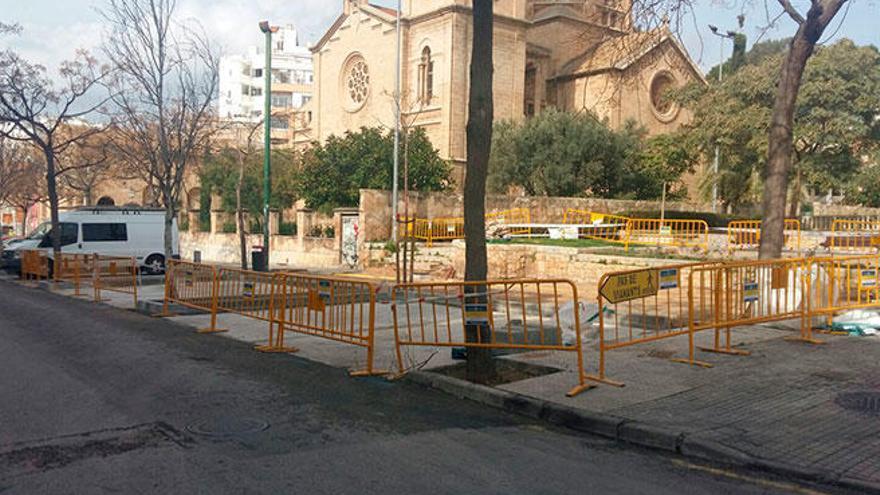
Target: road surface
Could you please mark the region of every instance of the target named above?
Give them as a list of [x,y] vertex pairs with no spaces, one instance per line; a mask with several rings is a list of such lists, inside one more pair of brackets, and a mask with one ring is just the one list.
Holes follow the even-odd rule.
[[814,489],[749,473],[734,473],[557,429],[408,383],[372,378],[351,379],[346,372],[290,355],[260,354],[245,344],[220,336],[201,335],[176,323],[0,281],[0,493],[278,493],[331,494],[603,493],[640,494],[723,493],[812,493]]

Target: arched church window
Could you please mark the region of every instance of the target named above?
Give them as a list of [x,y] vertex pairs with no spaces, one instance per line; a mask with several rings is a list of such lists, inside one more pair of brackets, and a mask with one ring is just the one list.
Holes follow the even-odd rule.
[[652,108],[655,114],[661,121],[668,122],[675,118],[678,110],[678,105],[670,97],[670,92],[675,86],[675,80],[670,72],[662,71],[655,75],[650,86],[650,97]]
[[434,63],[431,57],[431,51],[429,47],[425,47],[422,51],[419,67],[419,100],[425,104],[429,104],[433,96]]
[[115,202],[111,197],[107,196],[101,196],[103,197],[99,198],[96,204],[98,206],[114,206]]
[[341,85],[342,97],[347,110],[353,112],[359,110],[365,103],[369,95],[370,83],[370,77],[368,65],[361,55],[356,54],[349,57],[344,67]]

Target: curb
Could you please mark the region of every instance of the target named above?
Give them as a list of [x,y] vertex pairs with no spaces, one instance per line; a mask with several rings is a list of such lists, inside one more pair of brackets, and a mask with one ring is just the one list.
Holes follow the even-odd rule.
[[471,400],[497,409],[546,422],[580,432],[588,433],[625,443],[669,452],[686,457],[719,463],[735,467],[755,469],[803,481],[827,484],[868,493],[880,494],[880,484],[844,476],[830,471],[798,466],[754,456],[711,440],[696,438],[691,434],[636,421],[613,415],[581,410],[573,407],[426,371],[411,371],[403,377],[413,383],[440,390],[456,397]]

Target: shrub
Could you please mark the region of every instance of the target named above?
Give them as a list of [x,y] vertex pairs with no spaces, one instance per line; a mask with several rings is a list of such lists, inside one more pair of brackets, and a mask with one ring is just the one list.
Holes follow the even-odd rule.
[[293,236],[297,235],[297,224],[294,222],[281,222],[279,225],[279,235],[284,235]]

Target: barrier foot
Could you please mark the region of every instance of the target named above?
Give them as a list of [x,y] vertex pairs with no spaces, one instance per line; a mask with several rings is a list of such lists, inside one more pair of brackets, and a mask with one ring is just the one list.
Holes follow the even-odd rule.
[[747,356],[752,355],[750,351],[743,350],[730,348],[727,349],[721,348],[697,347],[700,351],[707,352],[722,354],[743,356]]
[[218,333],[226,332],[229,330],[227,329],[213,328],[207,327],[209,328],[205,328],[199,329],[195,332],[198,333],[203,334]]
[[586,375],[585,379],[595,382],[617,387],[624,387],[625,383],[604,378],[594,375]]
[[373,370],[366,369],[362,370],[349,371],[349,375],[352,377],[377,376],[382,376],[390,374],[392,372],[389,370]]
[[585,391],[596,387],[595,385],[587,384],[579,384],[568,391],[566,394],[567,397],[573,397]]
[[[827,342],[820,340],[812,338],[796,337],[784,337],[783,340],[794,342],[800,342],[809,344],[822,345],[827,343]],[[844,332],[840,335],[850,335],[846,332]]]
[[[845,331],[825,330],[813,330],[814,333],[819,333],[825,335],[837,335],[846,336],[850,335],[850,333]],[[798,340],[802,340],[799,337]]]
[[299,349],[295,347],[281,346],[273,346],[268,344],[264,345],[255,346],[254,349],[260,352],[269,353],[294,353],[299,351]]
[[712,368],[714,365],[710,363],[686,358],[677,358],[675,359],[671,359],[672,362],[687,364],[692,366],[696,366],[706,368]]
[[179,316],[179,314],[177,313],[154,313],[150,315],[150,316],[154,318],[159,318],[170,317]]

